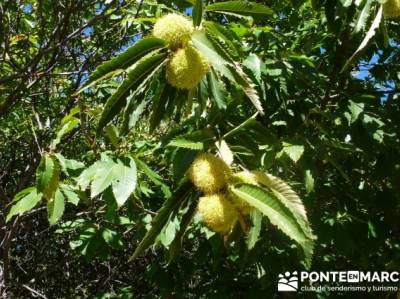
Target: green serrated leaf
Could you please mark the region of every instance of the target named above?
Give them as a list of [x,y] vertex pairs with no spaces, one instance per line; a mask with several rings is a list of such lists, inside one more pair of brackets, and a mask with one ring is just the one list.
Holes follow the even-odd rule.
[[146,106],[146,101],[142,99],[145,97],[145,93],[142,93],[136,97],[135,98],[132,94],[128,99],[128,104],[124,112],[122,124],[121,129],[121,135],[125,134],[127,132],[135,126],[140,116],[144,111],[144,109]]
[[115,161],[107,157],[99,161],[96,162],[82,173],[78,179],[77,183],[84,191],[90,184],[91,190],[91,198],[96,197],[111,185],[114,196],[119,207],[120,207],[124,204],[136,187],[137,177],[136,164],[132,158],[127,158],[129,166],[125,165],[122,160],[119,159]]
[[307,193],[311,193],[314,189],[314,178],[310,170],[306,170],[305,175],[305,185]]
[[197,205],[197,201],[193,200],[189,206],[188,210],[185,213],[182,217],[182,219],[180,223],[180,227],[178,231],[175,235],[175,237],[169,247],[168,262],[169,263],[171,263],[179,253],[182,246],[182,243],[184,235],[188,227],[196,212]]
[[114,148],[118,148],[119,144],[119,134],[118,130],[114,125],[110,124],[111,125],[106,126],[105,130],[106,136],[113,146]]
[[34,191],[36,191],[36,187],[30,187],[26,188],[17,193],[14,197],[12,201],[12,203],[14,203],[20,200],[24,197],[28,195],[30,193]]
[[119,55],[108,61],[99,66],[89,77],[82,87],[78,92],[79,93],[100,80],[105,76],[110,73],[120,69],[125,69],[136,62],[139,59],[143,57],[154,50],[162,48],[166,46],[166,42],[161,39],[153,37],[145,38],[139,41]]
[[170,245],[175,238],[177,232],[179,228],[179,221],[177,217],[175,216],[176,217],[171,217],[156,239],[155,243],[160,243],[167,249],[168,249]]
[[115,166],[113,170],[114,174],[113,175],[112,188],[115,199],[119,208],[124,204],[136,187],[137,181],[137,174],[136,165],[133,159],[129,158],[129,167],[125,165],[119,160]]
[[14,216],[18,215],[22,215],[27,212],[33,209],[40,201],[42,197],[42,194],[37,192],[36,188],[32,187],[23,190],[16,195],[12,201],[14,204],[11,208],[6,218],[6,222],[7,222]]
[[350,117],[351,115],[350,122],[351,124],[355,122],[359,117],[360,115],[364,110],[364,103],[357,103],[350,100],[349,101],[348,108],[350,112]]
[[188,193],[190,189],[190,184],[187,182],[180,186],[174,195],[165,201],[162,207],[158,210],[157,214],[153,220],[151,229],[148,231],[128,261],[131,261],[136,258],[144,252],[147,248],[153,244],[159,234],[168,222],[170,216],[176,208],[180,205],[181,201],[185,198]]
[[276,226],[287,235],[298,243],[303,243],[308,239],[297,222],[294,216],[288,208],[270,192],[262,188],[251,185],[243,184],[243,186],[231,188],[231,191],[237,196],[252,206],[256,208],[263,214],[268,217],[272,224]]
[[82,172],[78,178],[77,181],[78,187],[79,185],[82,190],[88,189],[86,188],[89,186],[97,172],[97,170],[100,166],[102,163],[102,161],[97,161],[89,167]]
[[237,38],[235,34],[231,31],[223,26],[222,26],[217,23],[210,21],[209,21],[202,22],[207,34],[212,36],[215,38],[224,45],[224,49],[233,57],[234,57],[236,61],[240,56],[238,47],[234,44],[234,41],[238,39]]
[[250,70],[251,70],[256,79],[260,81],[261,77],[262,72],[265,72],[265,67],[263,64],[263,63],[259,57],[255,54],[251,53],[242,64]]
[[217,148],[218,152],[218,154],[223,161],[228,165],[230,165],[233,163],[234,159],[233,153],[232,152],[229,146],[226,142],[224,139],[217,141],[215,144]]
[[95,167],[93,176],[90,178],[91,184],[91,198],[95,197],[101,193],[108,187],[110,186],[113,181],[114,177],[114,168],[116,164],[110,159],[105,161],[100,161],[99,163],[95,163],[96,167]]
[[313,243],[316,238],[313,233],[309,222],[307,216],[305,207],[303,203],[299,197],[288,184],[281,179],[269,174],[258,171],[251,172],[255,175],[258,182],[269,189],[275,197],[278,200],[287,208],[288,208],[300,226],[303,232],[307,239],[303,246],[306,261],[307,265],[310,265],[313,252]]
[[157,90],[155,95],[153,98],[152,113],[150,121],[150,132],[153,132],[155,128],[159,125],[164,117],[166,109],[170,100],[172,100],[177,91],[177,90],[169,84],[161,83]]
[[292,161],[296,163],[301,157],[303,155],[304,151],[304,146],[300,145],[296,145],[285,142],[283,142],[283,147],[280,153],[278,153],[278,155],[282,155],[283,153],[288,155]]
[[60,190],[61,189],[57,189],[53,198],[50,199],[47,204],[48,218],[49,223],[50,225],[51,226],[57,223],[61,218],[64,212],[65,207],[65,203],[64,196]]
[[254,84],[241,67],[219,43],[215,38],[210,35],[207,35],[203,32],[196,32],[192,37],[193,44],[211,61],[213,62],[213,68],[234,83],[239,84],[243,91],[250,100],[261,115],[264,115],[264,110],[261,104],[259,96]]
[[282,195],[280,199],[284,205],[288,207],[295,215],[298,215],[298,218],[301,218],[300,224],[304,222],[309,226],[307,218],[305,206],[299,197],[288,184],[281,179],[270,174],[267,174],[260,171],[255,171],[251,172],[256,176],[257,181],[261,184],[269,188]]
[[362,11],[361,11],[357,20],[356,25],[354,31],[356,33],[361,31],[364,30],[367,21],[370,15],[371,11],[372,0],[367,0],[364,5]]
[[155,172],[146,164],[143,161],[136,159],[137,166],[143,171],[152,182],[159,186],[161,186],[161,189],[165,196],[165,197],[169,197],[171,196],[171,192],[169,187],[167,185],[163,183],[162,178],[161,176],[160,176]]
[[210,61],[212,61],[212,68],[219,72],[224,76],[232,81],[236,80],[235,79],[230,70],[227,66],[230,63],[218,53],[213,44],[209,39],[206,33],[199,31],[195,31],[192,36],[192,41],[195,47]]
[[140,90],[148,81],[163,65],[167,56],[167,53],[162,53],[156,54],[156,51],[149,54],[138,61],[134,68],[129,71],[127,77],[112,96],[110,96],[106,103],[98,124],[97,131],[98,135],[102,130],[123,108],[126,104],[126,100],[130,92],[140,92]]
[[252,224],[251,228],[249,230],[247,240],[247,247],[249,250],[253,249],[255,245],[259,239],[261,229],[262,219],[262,214],[258,211],[256,210],[252,212],[250,216]]
[[197,142],[180,138],[179,139],[175,139],[169,142],[168,145],[169,146],[184,148],[196,150],[203,150],[204,146],[205,145],[201,142]]
[[383,7],[384,6],[380,5],[379,9],[370,28],[369,29],[360,45],[354,53],[346,62],[340,72],[341,73],[342,73],[348,69],[355,61],[357,57],[359,57],[366,48],[370,42],[377,32],[382,20],[383,16]]
[[74,189],[68,185],[64,184],[60,184],[60,190],[67,199],[68,201],[69,202],[76,206],[77,206],[80,200],[80,199],[77,193],[75,193]]
[[61,168],[62,171],[68,175],[69,175],[68,169],[74,171],[79,170],[85,167],[85,165],[81,162],[74,160],[65,158],[64,156],[58,153],[55,154],[55,156],[58,160],[60,164]]
[[260,101],[260,98],[256,89],[256,86],[243,70],[239,64],[236,63],[231,66],[232,73],[233,73],[236,80],[236,83],[239,84],[243,91],[250,100],[254,106],[260,114],[260,115],[264,115],[264,110]]
[[231,191],[240,198],[256,208],[262,213],[269,218],[270,222],[292,239],[301,245],[303,250],[307,267],[311,266],[311,261],[313,253],[314,241],[315,237],[313,236],[310,228],[305,223],[303,218],[299,216],[300,214],[296,212],[297,210],[292,202],[288,200],[279,192],[271,188],[270,190],[251,185],[244,184],[239,187],[231,188]]
[[211,95],[219,109],[224,109],[226,108],[226,104],[224,92],[224,87],[220,80],[218,80],[214,70],[211,70],[211,71],[207,73],[207,77],[208,89],[210,95]]
[[202,20],[203,14],[203,1],[201,0],[196,0],[195,4],[193,8],[192,19],[193,17],[193,24],[195,27],[200,26]]
[[272,9],[264,5],[258,3],[246,1],[226,1],[224,2],[219,2],[211,4],[205,7],[205,11],[215,12],[235,15],[240,16],[265,17],[271,16],[273,13]]
[[145,107],[146,106],[144,100],[142,103],[137,106],[137,107],[129,117],[128,128],[133,128],[136,124],[140,116],[143,112]]
[[50,155],[44,155],[41,160],[36,172],[36,187],[39,192],[43,193],[43,195],[48,201],[52,198],[58,186],[60,175],[60,166],[58,162],[55,158]]
[[55,149],[56,147],[60,142],[62,137],[72,131],[80,122],[80,120],[74,117],[72,117],[68,122],[64,123],[58,131],[57,130],[56,138],[52,141],[51,146],[52,149]]

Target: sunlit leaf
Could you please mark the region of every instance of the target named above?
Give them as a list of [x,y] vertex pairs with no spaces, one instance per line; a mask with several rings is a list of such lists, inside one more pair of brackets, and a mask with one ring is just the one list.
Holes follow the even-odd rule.
[[228,1],[224,2],[220,2],[211,4],[206,6],[205,10],[208,11],[217,12],[236,15],[244,16],[263,17],[267,17],[273,14],[273,10],[266,6],[258,3],[246,1]]
[[60,177],[60,166],[57,160],[53,156],[46,154],[42,158],[36,173],[36,187],[39,192],[43,193],[43,195],[46,199],[50,200],[54,194],[58,186],[59,181]]
[[51,226],[57,223],[63,215],[65,207],[65,200],[64,196],[60,190],[61,189],[57,189],[53,198],[50,199],[47,204],[48,219],[50,226]]
[[27,212],[31,210],[41,201],[42,195],[42,194],[37,192],[35,188],[31,187],[24,190],[18,193],[14,199],[14,203],[9,212],[7,215],[6,222],[7,222],[14,216],[18,215],[22,215]]

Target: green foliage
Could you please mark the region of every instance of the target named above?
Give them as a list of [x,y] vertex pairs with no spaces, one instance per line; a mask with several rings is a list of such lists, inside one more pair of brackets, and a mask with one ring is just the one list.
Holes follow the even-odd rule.
[[52,225],[56,224],[59,221],[62,216],[64,212],[65,206],[65,199],[63,194],[58,188],[55,193],[54,198],[48,201],[47,206],[49,224]]
[[76,206],[77,206],[80,200],[79,196],[78,195],[71,186],[63,184],[59,184],[61,185],[59,187],[61,192],[69,202]]
[[153,244],[155,240],[167,223],[169,219],[172,212],[176,211],[182,201],[188,193],[189,183],[185,183],[178,188],[175,194],[165,201],[163,205],[157,213],[156,217],[152,221],[152,225],[150,229],[139,244],[130,258],[131,261],[136,258],[144,252],[147,248]]
[[[67,134],[71,132],[74,128],[75,129],[80,122],[76,117],[72,117],[70,112],[70,114],[69,115],[63,118],[61,122],[61,126],[57,132],[56,138],[52,141],[51,146],[52,149],[55,149],[56,147],[60,142],[62,137]],[[73,114],[75,114],[79,111],[76,108],[75,111],[72,111]]]
[[249,250],[253,249],[255,245],[259,239],[261,231],[262,221],[262,213],[257,210],[256,210],[251,213],[251,219],[252,225],[249,231],[248,236],[247,242],[247,246]]
[[225,2],[214,3],[209,5],[204,9],[207,11],[217,12],[242,16],[262,17],[269,16],[273,14],[273,10],[261,4],[253,2],[237,1],[227,1]]
[[157,54],[158,52],[154,51],[141,59],[132,69],[128,71],[127,77],[114,94],[108,99],[106,103],[98,125],[97,131],[98,135],[104,127],[121,111],[126,104],[126,99],[129,93],[129,92],[138,93],[142,91],[142,88],[146,88],[146,84],[159,69],[163,64],[166,57],[164,53]]
[[145,56],[151,52],[166,46],[166,42],[158,38],[151,37],[151,38],[142,39],[131,47],[109,61],[106,62],[99,66],[89,77],[83,86],[79,91],[80,92],[87,88],[91,86],[100,80],[107,78],[116,74],[115,72],[119,70],[125,70],[137,62],[141,58]]
[[21,215],[29,211],[35,207],[40,201],[42,199],[42,195],[41,193],[37,193],[36,188],[32,187],[20,191],[18,194],[17,193],[13,200],[13,204],[7,216],[6,221],[9,221],[13,216],[17,215]]
[[42,158],[37,170],[36,175],[36,187],[38,192],[42,193],[44,197],[48,200],[52,199],[55,193],[58,186],[60,175],[60,167],[57,160],[52,156],[46,154]]
[[272,224],[276,226],[288,236],[297,242],[303,247],[306,257],[307,266],[310,267],[313,250],[312,240],[297,220],[295,215],[282,201],[276,194],[268,192],[264,189],[255,186],[247,185],[242,185],[244,186],[230,189],[234,194],[256,208],[269,219]]
[[199,26],[201,23],[203,15],[203,0],[196,0],[195,4],[193,8],[193,25],[195,26]]
[[100,194],[111,185],[116,202],[120,208],[127,200],[136,187],[137,176],[136,165],[133,159],[130,157],[123,159],[117,159],[116,161],[105,155],[103,155],[102,160],[96,162],[82,172],[77,181],[78,185],[84,190],[90,185],[91,193],[91,198],[94,198]]
[[[399,269],[400,157],[399,63],[400,21],[386,17],[380,1],[323,0],[319,1],[129,1],[24,1],[5,0],[0,3],[0,219],[4,219],[1,263],[5,281],[0,281],[0,296],[11,298],[275,298],[278,275],[287,271],[310,269],[317,271],[342,270],[395,270]],[[256,209],[249,215],[242,215],[237,225],[225,235],[212,232],[204,225],[196,208],[200,194],[187,180],[187,171],[199,151],[221,156],[234,173],[249,169],[257,179],[254,185],[239,184],[228,177],[230,187],[218,191],[234,193]],[[189,14],[196,28],[190,43],[208,59],[211,68],[199,84],[190,90],[177,89],[166,82],[165,67],[174,53],[165,41],[152,36],[152,29],[158,19],[168,13]],[[310,298],[336,298],[344,292],[307,293]],[[376,294],[353,293],[355,297],[374,298]],[[384,297],[396,296],[388,292]]]
[[376,32],[379,28],[383,15],[383,10],[382,5],[379,9],[371,26],[367,32],[365,37],[358,48],[357,49],[354,53],[346,62],[341,71],[342,72],[346,70],[351,66],[354,61],[366,47],[371,40],[374,36]]

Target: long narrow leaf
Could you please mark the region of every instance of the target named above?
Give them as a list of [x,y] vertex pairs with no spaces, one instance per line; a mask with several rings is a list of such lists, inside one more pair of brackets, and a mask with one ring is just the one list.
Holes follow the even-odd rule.
[[137,95],[133,93],[130,97],[129,95],[127,102],[128,102],[126,109],[124,111],[123,115],[123,119],[120,131],[122,135],[126,134],[136,123],[138,119],[142,113],[146,105],[146,101],[144,99],[146,92]]
[[216,12],[241,16],[264,17],[269,16],[273,14],[273,10],[270,8],[264,5],[252,2],[244,1],[227,1],[225,2],[220,2],[211,4],[206,7],[204,11]]
[[96,82],[109,74],[109,73],[114,72],[119,69],[125,69],[136,62],[136,61],[152,51],[166,46],[166,42],[161,39],[153,37],[149,37],[151,38],[146,38],[139,41],[129,48],[123,52],[112,59],[106,62],[101,65],[90,75],[88,79],[83,86],[77,93],[81,92]]
[[142,161],[138,159],[135,159],[137,165],[150,180],[157,185],[161,187],[162,192],[164,193],[165,197],[169,197],[171,196],[171,192],[169,187],[163,182],[163,178],[150,168],[147,164]]
[[245,184],[239,187],[232,188],[232,192],[246,202],[257,209],[266,216],[268,217],[272,224],[276,226],[288,236],[299,243],[305,242],[307,238],[300,227],[291,211],[277,199],[274,195],[262,188],[255,186]]
[[367,0],[367,1],[364,5],[362,11],[361,11],[357,20],[356,25],[354,30],[355,32],[359,32],[365,28],[366,24],[371,12],[371,6],[373,2],[372,0]]
[[126,103],[127,95],[128,97],[129,92],[137,90],[148,80],[153,71],[162,67],[166,58],[167,54],[165,53],[158,53],[160,54],[150,55],[145,57],[138,62],[135,68],[134,68],[129,72],[127,77],[117,90],[107,101],[100,119],[97,130],[98,135],[106,125],[122,110]]
[[226,104],[224,92],[224,87],[222,83],[217,78],[213,69],[207,75],[208,90],[210,95],[211,95],[219,109],[224,109],[226,108]]
[[150,121],[150,131],[152,132],[161,122],[165,115],[166,109],[170,101],[172,101],[175,97],[177,93],[177,89],[176,89],[172,86],[168,84],[162,84],[159,91],[156,96],[153,97],[152,113]]
[[301,200],[295,192],[291,188],[287,183],[280,179],[272,175],[264,173],[260,171],[254,171],[253,174],[255,174],[258,182],[269,188],[273,189],[282,194],[295,208],[300,215],[305,218],[307,218],[305,208]]
[[365,37],[358,48],[357,49],[352,56],[348,59],[340,72],[342,72],[341,73],[345,71],[353,64],[355,60],[365,49],[371,40],[375,35],[375,34],[381,23],[383,14],[383,6],[381,5],[375,18],[372,24]]
[[222,57],[224,57],[224,60],[228,62],[228,69],[230,70],[230,74],[234,77],[229,79],[235,82],[240,85],[243,91],[251,101],[260,114],[264,116],[264,111],[257,91],[255,85],[249,77],[243,70],[240,64],[236,62],[234,58],[230,54],[229,52],[222,47],[218,40],[211,36],[207,36],[209,41],[212,45],[214,50]]
[[292,210],[285,205],[279,197],[279,193],[275,192],[269,192],[268,190],[255,186],[245,184],[239,187],[231,188],[231,191],[240,198],[256,208],[262,213],[269,218],[270,222],[292,239],[301,245],[303,250],[307,267],[311,266],[311,258],[312,260],[314,242],[307,231],[304,230],[302,226],[298,222],[298,218]]
[[193,200],[185,214],[183,216],[180,225],[179,231],[177,232],[173,241],[170,245],[169,251],[168,262],[171,263],[178,254],[182,246],[182,243],[184,235],[192,219],[196,212],[197,205],[197,201]]
[[193,9],[193,25],[197,27],[198,25],[199,27],[202,21],[203,11],[203,1],[201,0],[196,0],[196,2]]
[[58,222],[61,218],[64,212],[65,208],[65,198],[60,189],[57,189],[54,196],[47,204],[48,219],[50,226],[52,226]]
[[52,198],[58,186],[59,181],[60,177],[60,166],[58,160],[53,157],[52,155],[46,154],[42,158],[38,168],[36,172],[36,187],[39,193],[40,191],[43,195],[48,201]]
[[253,172],[256,176],[258,182],[263,185],[271,189],[274,194],[293,214],[295,216],[298,223],[302,228],[303,232],[306,234],[309,239],[315,239],[315,236],[313,235],[311,227],[307,217],[305,207],[303,203],[299,197],[286,182],[272,175],[257,171]]
[[261,230],[262,220],[262,214],[258,211],[256,210],[251,213],[251,218],[252,226],[249,230],[247,241],[247,247],[250,251],[253,248],[259,239],[260,234]]
[[179,205],[186,196],[190,189],[190,183],[184,183],[176,192],[173,196],[166,200],[161,208],[160,208],[152,222],[152,226],[140,243],[129,260],[130,261],[136,258],[144,252],[147,248],[153,244],[159,234],[166,225],[171,214]]
[[212,62],[212,68],[214,69],[227,78],[232,81],[236,80],[235,79],[230,70],[227,66],[230,63],[226,59],[217,52],[213,44],[208,37],[207,34],[201,31],[196,31],[192,36],[192,41],[194,45],[208,60]]
[[238,64],[235,64],[235,65],[232,69],[233,72],[237,82],[241,87],[243,91],[250,100],[254,106],[261,115],[264,115],[264,110],[260,101],[260,99],[254,83],[251,80]]
[[236,59],[238,59],[240,55],[237,46],[235,46],[234,41],[238,38],[232,32],[228,30],[223,26],[211,21],[205,21],[207,22],[203,22],[203,26],[205,29],[208,35],[212,35],[213,37],[217,39],[223,44],[224,44],[224,48],[230,53],[230,55]]
[[189,140],[184,139],[180,138],[176,138],[178,139],[171,140],[167,146],[170,146],[184,148],[195,150],[203,150],[204,146],[203,142],[200,142]]

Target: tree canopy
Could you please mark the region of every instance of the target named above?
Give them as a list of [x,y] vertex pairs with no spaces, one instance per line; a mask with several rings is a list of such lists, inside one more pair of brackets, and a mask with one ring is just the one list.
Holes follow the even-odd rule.
[[[0,5],[0,275],[0,296],[12,298],[277,298],[278,274],[298,270],[329,271],[347,270],[370,271],[397,271],[400,266],[400,4],[398,0],[354,0],[230,1],[192,0],[168,1],[157,0],[1,0]],[[299,294],[308,298],[336,298],[341,292]],[[377,298],[377,293],[358,293],[353,296]],[[388,293],[381,297],[395,298],[396,293]]]

